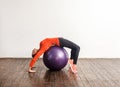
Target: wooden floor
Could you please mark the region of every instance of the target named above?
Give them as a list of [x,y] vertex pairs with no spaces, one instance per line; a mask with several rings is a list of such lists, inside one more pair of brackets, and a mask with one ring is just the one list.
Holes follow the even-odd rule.
[[30,59],[18,58],[0,58],[0,87],[120,87],[120,59],[79,59],[78,62],[78,74],[76,75],[71,73],[71,72],[69,69],[69,65],[68,65],[63,69],[61,71],[53,72],[48,70],[44,65],[41,58],[36,64],[36,73],[29,73],[27,72]]

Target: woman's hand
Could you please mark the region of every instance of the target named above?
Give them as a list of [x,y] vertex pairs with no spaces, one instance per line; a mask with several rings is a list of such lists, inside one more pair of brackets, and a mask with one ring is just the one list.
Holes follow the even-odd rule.
[[33,73],[37,71],[33,70],[32,71],[32,66],[31,68],[30,66],[28,72]]

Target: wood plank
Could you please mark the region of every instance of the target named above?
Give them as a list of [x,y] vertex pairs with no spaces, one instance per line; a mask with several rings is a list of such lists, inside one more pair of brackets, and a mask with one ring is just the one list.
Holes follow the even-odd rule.
[[40,59],[36,62],[35,67],[36,65],[35,71],[36,69],[36,73],[28,73],[28,68],[30,60],[30,58],[0,58],[0,87],[120,87],[120,59],[96,59],[79,59],[78,62],[78,74],[73,74],[69,69],[69,65],[68,65],[63,69],[60,71],[51,71],[47,68],[45,66],[43,63],[42,59]]

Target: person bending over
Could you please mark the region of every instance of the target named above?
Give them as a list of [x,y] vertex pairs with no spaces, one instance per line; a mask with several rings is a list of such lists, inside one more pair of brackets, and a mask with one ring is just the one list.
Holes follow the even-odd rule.
[[46,38],[40,42],[40,46],[39,49],[34,48],[32,51],[32,57],[33,57],[29,65],[29,69],[28,72],[36,72],[36,71],[32,69],[35,63],[42,54],[47,51],[50,47],[55,45],[61,47],[66,47],[70,49],[71,49],[71,55],[69,60],[68,61],[69,65],[70,63],[70,68],[73,73],[77,73],[77,61],[80,49],[80,47],[76,44],[71,41],[64,38],[54,37],[56,38]]

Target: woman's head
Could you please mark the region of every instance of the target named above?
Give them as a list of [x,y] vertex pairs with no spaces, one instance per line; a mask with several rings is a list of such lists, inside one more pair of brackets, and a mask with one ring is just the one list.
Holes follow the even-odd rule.
[[32,51],[32,57],[33,57],[37,54],[38,50],[39,49],[34,48]]

